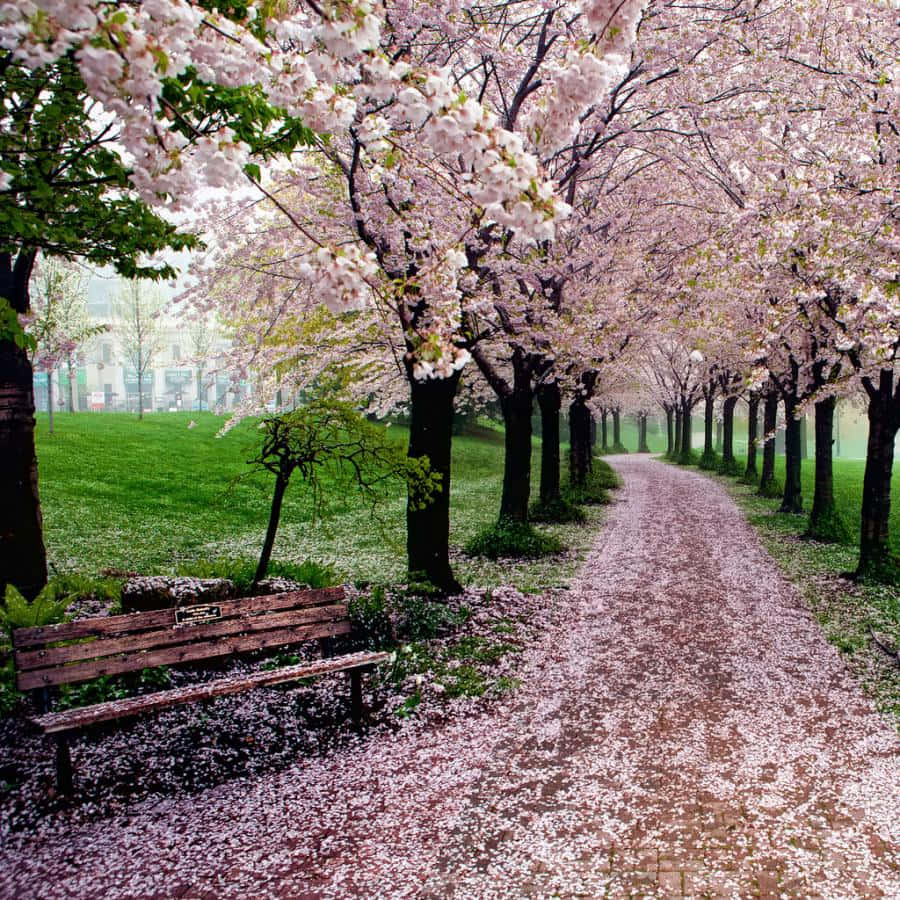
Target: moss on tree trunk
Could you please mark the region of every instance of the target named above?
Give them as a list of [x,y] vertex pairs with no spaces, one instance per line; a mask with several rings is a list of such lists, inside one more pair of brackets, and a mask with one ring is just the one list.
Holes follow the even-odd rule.
[[412,458],[428,457],[432,471],[440,476],[441,490],[423,507],[413,493],[408,499],[406,512],[408,569],[411,574],[422,577],[446,593],[459,592],[460,586],[452,572],[449,560],[449,540],[450,520],[449,516],[453,412],[453,403],[459,380],[459,372],[453,373],[449,378],[418,380],[414,378],[410,367],[408,373],[411,401],[411,415],[408,456]]

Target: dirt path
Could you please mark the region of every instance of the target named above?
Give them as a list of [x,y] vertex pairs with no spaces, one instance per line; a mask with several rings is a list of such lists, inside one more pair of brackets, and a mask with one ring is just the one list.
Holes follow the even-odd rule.
[[378,897],[677,896],[900,897],[900,741],[892,728],[872,711],[723,490],[699,475],[633,456],[613,460],[627,483],[591,556],[568,596],[570,623],[527,654],[522,690],[486,713],[463,714],[439,729],[410,729],[265,778],[223,786],[198,797],[141,804],[128,818],[79,828],[64,837],[7,850],[0,858],[3,896]]

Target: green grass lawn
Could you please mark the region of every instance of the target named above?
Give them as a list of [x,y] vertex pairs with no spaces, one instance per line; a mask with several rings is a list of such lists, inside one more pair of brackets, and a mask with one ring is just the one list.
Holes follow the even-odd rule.
[[[107,568],[148,573],[170,573],[181,563],[199,559],[254,559],[259,554],[268,515],[272,481],[259,474],[233,482],[249,468],[245,463],[256,440],[255,423],[247,421],[221,437],[217,436],[225,420],[210,413],[154,413],[141,421],[127,414],[60,414],[55,417],[55,435],[48,435],[46,416],[38,416],[37,440],[41,498],[51,574],[69,572],[95,573]],[[332,492],[327,514],[314,522],[309,498],[297,477],[286,496],[273,560],[295,563],[310,559],[331,563],[347,578],[379,582],[402,579],[405,562],[405,498],[401,490],[379,509],[380,524],[373,521],[355,495]],[[455,438],[451,496],[451,540],[455,549],[497,518],[502,477],[503,432],[480,429],[478,435]],[[528,590],[565,583],[591,539],[591,527],[561,526],[552,529],[572,551],[562,560],[556,558],[505,565],[459,556],[455,563],[459,577],[466,583],[488,586],[511,581]],[[392,425],[397,441],[405,443],[406,430]],[[598,521],[600,513],[594,510],[588,521]],[[535,440],[535,462],[540,444]]]
[[[865,461],[835,459],[833,465],[835,502],[851,536],[847,546],[856,546],[858,539],[861,520],[860,514]],[[892,484],[892,494],[893,500],[890,522],[891,539],[895,547],[900,548],[900,470],[896,466]],[[815,462],[811,457],[802,461],[801,474],[804,507],[807,517],[812,505],[814,486]],[[802,529],[805,523],[805,517],[775,513],[773,525],[788,533]],[[784,457],[780,455],[776,457],[776,477],[783,486],[785,468]],[[767,511],[761,514],[769,514],[778,509],[779,500],[769,500],[763,508]],[[741,470],[745,465],[745,459],[739,458]],[[758,467],[761,468],[761,458],[758,458]]]

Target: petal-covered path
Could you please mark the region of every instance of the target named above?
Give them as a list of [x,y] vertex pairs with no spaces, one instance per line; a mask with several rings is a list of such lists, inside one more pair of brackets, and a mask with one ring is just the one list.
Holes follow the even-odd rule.
[[900,740],[890,724],[876,715],[722,488],[700,475],[635,456],[612,460],[626,481],[594,549],[567,596],[567,623],[526,654],[522,688],[509,699],[440,725],[365,739],[327,758],[307,761],[276,775],[221,786],[200,796],[139,805],[124,819],[100,822],[2,851],[0,890],[9,897],[406,897],[677,896],[900,897]]

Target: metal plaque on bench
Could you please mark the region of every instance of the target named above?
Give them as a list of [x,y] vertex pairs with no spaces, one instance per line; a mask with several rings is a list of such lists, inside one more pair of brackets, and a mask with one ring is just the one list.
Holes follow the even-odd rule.
[[175,626],[202,624],[221,618],[221,607],[216,605],[193,605],[177,608],[175,610]]

